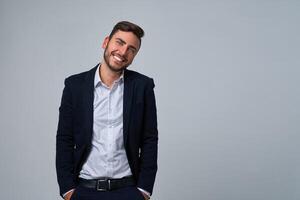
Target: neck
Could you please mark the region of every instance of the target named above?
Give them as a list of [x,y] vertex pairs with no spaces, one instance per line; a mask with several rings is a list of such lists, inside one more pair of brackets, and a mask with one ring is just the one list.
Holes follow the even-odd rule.
[[110,70],[108,66],[107,66],[105,62],[103,62],[102,64],[101,62],[101,67],[99,68],[99,72],[98,72],[102,82],[108,86],[110,88],[111,88],[115,80],[116,80],[121,76],[122,72],[117,72]]

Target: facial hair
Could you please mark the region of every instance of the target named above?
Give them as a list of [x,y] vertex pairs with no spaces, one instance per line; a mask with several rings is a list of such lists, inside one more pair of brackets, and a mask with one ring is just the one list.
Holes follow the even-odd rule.
[[108,45],[105,49],[104,54],[104,60],[106,63],[108,67],[111,71],[119,73],[126,69],[130,64],[130,63],[127,65],[125,65],[119,68],[116,68],[111,65],[110,65],[109,61],[109,57],[112,56],[109,54],[112,54],[107,51],[108,47]]

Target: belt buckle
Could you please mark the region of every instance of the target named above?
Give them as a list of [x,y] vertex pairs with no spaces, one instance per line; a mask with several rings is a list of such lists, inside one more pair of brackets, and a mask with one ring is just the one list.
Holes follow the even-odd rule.
[[[97,182],[96,190],[99,191],[106,191],[111,189],[111,180],[107,178],[101,178],[103,179],[98,179]],[[106,182],[107,184],[108,182],[108,187],[106,187]],[[102,186],[104,185],[105,187],[100,187],[102,184]],[[100,183],[105,183],[103,184]]]

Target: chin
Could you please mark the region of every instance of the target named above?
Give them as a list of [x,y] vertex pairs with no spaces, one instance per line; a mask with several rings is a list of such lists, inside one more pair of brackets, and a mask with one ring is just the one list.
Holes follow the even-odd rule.
[[127,68],[127,64],[126,66],[118,66],[110,65],[109,67],[112,71],[116,72],[120,72]]

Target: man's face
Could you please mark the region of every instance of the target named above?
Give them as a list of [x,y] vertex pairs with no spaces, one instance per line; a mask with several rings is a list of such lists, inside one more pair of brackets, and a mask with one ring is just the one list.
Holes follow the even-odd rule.
[[106,37],[101,47],[105,49],[104,54],[104,60],[107,65],[109,69],[115,72],[120,72],[128,67],[132,62],[139,49],[140,45],[140,42],[138,38],[131,32],[126,32],[120,30],[115,33],[110,40]]

